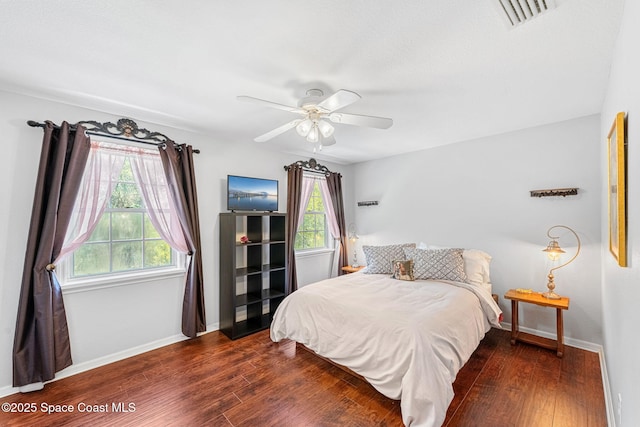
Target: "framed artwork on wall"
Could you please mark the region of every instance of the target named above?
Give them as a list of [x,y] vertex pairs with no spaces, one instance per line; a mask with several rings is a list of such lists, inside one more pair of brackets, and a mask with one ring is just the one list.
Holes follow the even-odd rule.
[[608,188],[609,222],[609,247],[610,251],[621,267],[627,267],[626,246],[626,156],[625,133],[625,112],[617,113],[607,138],[608,150]]

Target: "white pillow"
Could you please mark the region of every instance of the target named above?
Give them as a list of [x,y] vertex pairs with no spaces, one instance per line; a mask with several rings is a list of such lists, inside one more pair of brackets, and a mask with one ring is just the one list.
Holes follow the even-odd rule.
[[[492,258],[489,254],[483,251],[475,249],[464,249],[462,256],[464,261],[464,268],[467,278],[467,282],[488,289],[491,293],[490,266],[490,262]],[[417,247],[421,249],[445,249],[446,247],[431,245],[421,242]]]

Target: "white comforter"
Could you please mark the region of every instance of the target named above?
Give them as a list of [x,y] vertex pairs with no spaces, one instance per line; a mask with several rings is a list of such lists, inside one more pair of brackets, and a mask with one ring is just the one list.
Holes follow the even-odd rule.
[[322,281],[302,288],[291,294],[281,303],[275,314],[271,327],[271,339],[277,342],[286,338],[299,342],[319,354],[360,374],[380,392],[389,398],[400,399],[403,421],[406,426],[441,426],[454,393],[452,385],[459,370],[468,359],[491,326],[500,327],[499,320],[501,312],[486,289],[463,283],[443,281],[399,281],[384,275],[365,274],[361,272]]

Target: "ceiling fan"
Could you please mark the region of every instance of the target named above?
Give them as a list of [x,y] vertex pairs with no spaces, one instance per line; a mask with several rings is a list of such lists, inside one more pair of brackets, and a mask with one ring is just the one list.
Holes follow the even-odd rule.
[[387,129],[393,124],[393,120],[388,118],[337,112],[341,109],[359,100],[361,96],[354,92],[342,89],[325,98],[322,89],[309,89],[306,96],[300,100],[297,107],[285,105],[248,96],[238,96],[237,100],[258,104],[298,114],[302,116],[255,138],[255,142],[263,142],[271,139],[295,127],[297,133],[308,141],[314,144],[314,153],[316,148],[335,144],[334,127],[330,122],[383,129]]

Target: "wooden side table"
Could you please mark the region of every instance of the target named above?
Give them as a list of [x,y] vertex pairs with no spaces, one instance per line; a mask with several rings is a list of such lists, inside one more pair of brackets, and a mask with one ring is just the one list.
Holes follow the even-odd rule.
[[341,268],[341,270],[348,274],[356,272],[364,268],[364,266],[353,266],[349,265]]
[[[540,346],[547,349],[555,350],[558,357],[562,357],[564,352],[563,331],[563,310],[568,310],[570,300],[567,296],[556,300],[543,297],[540,293],[519,293],[514,289],[510,289],[504,296],[505,299],[511,300],[512,315],[511,334],[511,344],[514,345],[518,341]],[[550,339],[519,331],[518,318],[519,302],[528,303],[546,307],[556,308],[557,340]]]

